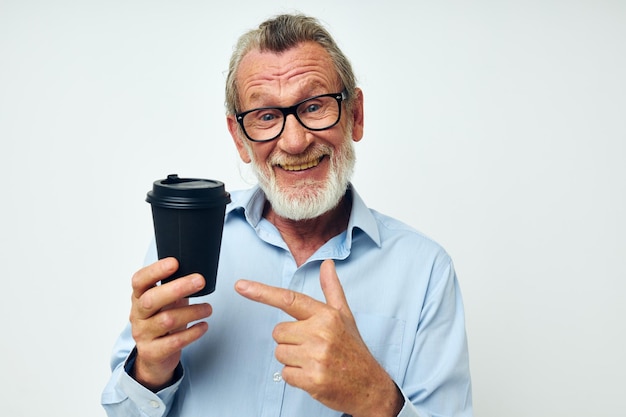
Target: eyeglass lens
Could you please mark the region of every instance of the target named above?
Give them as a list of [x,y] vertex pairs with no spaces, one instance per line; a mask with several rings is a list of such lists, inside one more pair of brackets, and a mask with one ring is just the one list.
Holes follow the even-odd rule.
[[[323,130],[332,126],[338,121],[340,113],[340,103],[335,96],[322,96],[312,98],[301,103],[296,108],[294,114],[299,122],[306,128],[313,130]],[[251,139],[260,141],[273,139],[280,134],[284,126],[286,115],[291,113],[279,108],[265,108],[248,112],[243,118],[243,127],[246,133]]]

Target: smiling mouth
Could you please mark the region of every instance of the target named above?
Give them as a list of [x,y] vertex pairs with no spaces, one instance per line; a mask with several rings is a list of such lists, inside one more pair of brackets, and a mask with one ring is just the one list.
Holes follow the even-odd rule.
[[319,165],[319,163],[323,160],[324,156],[322,156],[318,158],[304,163],[298,164],[280,164],[279,166],[283,169],[287,171],[301,171],[305,170],[310,169]]

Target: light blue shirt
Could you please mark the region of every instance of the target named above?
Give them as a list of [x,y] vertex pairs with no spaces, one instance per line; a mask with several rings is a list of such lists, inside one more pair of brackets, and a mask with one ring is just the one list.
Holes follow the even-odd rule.
[[226,214],[216,291],[200,299],[213,305],[213,315],[207,319],[210,328],[204,336],[183,350],[181,362],[183,374],[175,384],[155,394],[141,386],[126,373],[125,366],[135,345],[128,326],[115,345],[112,361],[112,376],[102,395],[102,403],[110,417],[150,416],[189,417],[279,417],[339,417],[341,413],[327,408],[304,392],[285,383],[281,377],[282,365],[274,357],[273,329],[280,322],[294,320],[281,310],[246,299],[235,292],[233,283],[242,278],[291,289],[325,301],[319,282],[319,267],[324,259],[334,258],[338,275],[362,337],[373,355],[386,370],[405,395],[405,404],[399,416],[472,416],[471,385],[462,300],[451,258],[438,244],[404,224],[367,208],[352,186],[353,206],[347,230],[331,239],[299,268],[277,229],[262,216],[265,199],[263,192],[256,187],[250,190],[233,192]]

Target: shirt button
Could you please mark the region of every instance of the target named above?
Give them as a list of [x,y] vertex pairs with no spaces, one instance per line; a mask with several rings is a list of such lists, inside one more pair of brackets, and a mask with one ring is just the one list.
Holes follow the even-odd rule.
[[282,376],[280,372],[277,372],[273,374],[273,381],[276,382],[281,382],[282,380]]
[[155,400],[151,400],[149,403],[152,408],[156,408],[155,409],[160,407],[159,402]]

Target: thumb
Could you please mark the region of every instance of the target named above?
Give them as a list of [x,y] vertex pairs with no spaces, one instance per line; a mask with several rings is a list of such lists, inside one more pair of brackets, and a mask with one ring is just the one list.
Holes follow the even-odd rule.
[[328,305],[336,309],[341,311],[345,314],[352,316],[343,289],[336,272],[334,261],[328,259],[323,261],[320,267],[320,281],[321,287]]

